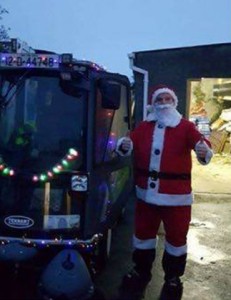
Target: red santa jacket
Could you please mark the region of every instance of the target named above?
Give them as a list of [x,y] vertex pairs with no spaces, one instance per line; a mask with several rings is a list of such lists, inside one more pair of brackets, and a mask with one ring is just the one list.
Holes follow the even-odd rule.
[[[171,205],[175,206],[182,205],[189,205],[192,203],[191,172],[192,165],[191,152],[200,140],[202,135],[196,128],[194,124],[186,119],[182,118],[179,124],[175,127],[164,127],[154,122],[143,121],[135,130],[131,132],[130,137],[133,141],[134,157],[134,174],[137,193],[137,197],[149,203],[160,205]],[[206,143],[210,146],[210,144],[206,139]]]

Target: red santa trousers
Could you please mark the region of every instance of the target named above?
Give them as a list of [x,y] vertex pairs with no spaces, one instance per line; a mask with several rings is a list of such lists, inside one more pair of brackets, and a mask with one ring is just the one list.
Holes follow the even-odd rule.
[[135,237],[141,240],[154,239],[156,238],[161,221],[163,221],[165,232],[165,238],[168,243],[175,247],[180,247],[186,245],[187,241],[187,234],[189,229],[189,225],[191,218],[191,206],[159,206],[147,203],[141,200],[136,200],[135,221]]

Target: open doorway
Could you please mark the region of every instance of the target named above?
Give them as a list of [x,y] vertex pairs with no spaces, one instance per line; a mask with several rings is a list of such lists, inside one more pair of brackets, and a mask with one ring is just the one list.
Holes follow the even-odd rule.
[[188,80],[188,118],[198,127],[199,131],[211,141],[215,153],[231,153],[230,132],[231,134],[231,78],[201,78],[197,79],[192,79]]

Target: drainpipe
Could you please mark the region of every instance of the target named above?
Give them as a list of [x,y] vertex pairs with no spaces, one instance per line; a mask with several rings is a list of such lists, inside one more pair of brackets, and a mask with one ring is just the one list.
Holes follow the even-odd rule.
[[130,68],[135,72],[137,72],[143,74],[143,120],[145,120],[147,115],[148,96],[148,81],[149,83],[148,75],[148,71],[138,67],[134,65],[134,63],[135,53],[131,53],[129,54],[128,55],[130,64]]

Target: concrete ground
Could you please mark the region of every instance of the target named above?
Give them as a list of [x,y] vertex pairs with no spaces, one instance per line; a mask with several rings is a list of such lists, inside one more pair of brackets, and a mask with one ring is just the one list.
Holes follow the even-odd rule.
[[[183,300],[231,300],[231,258],[230,254],[231,244],[231,168],[231,156],[215,156],[210,165],[202,166],[197,163],[194,157],[193,178],[193,186],[195,197],[192,214],[192,219],[188,239],[188,261],[185,274],[183,278],[184,284],[184,289]],[[134,196],[129,201],[123,222],[114,230],[113,235],[111,256],[106,267],[100,276],[96,279],[96,283],[104,292],[106,299],[110,300],[116,297],[119,285],[122,277],[132,265],[131,260],[132,247],[131,242],[134,206]],[[163,250],[164,231],[161,226],[159,233],[159,243],[156,260],[153,269],[153,279],[147,289],[145,300],[157,300],[160,292],[163,281],[163,273],[161,265],[161,261]]]

